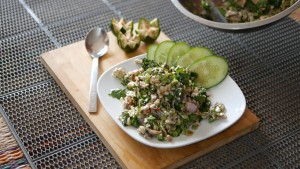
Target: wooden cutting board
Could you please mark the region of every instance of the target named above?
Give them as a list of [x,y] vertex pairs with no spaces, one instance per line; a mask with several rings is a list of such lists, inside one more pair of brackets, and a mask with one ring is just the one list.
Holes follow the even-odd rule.
[[[98,104],[98,113],[88,113],[88,106],[89,85],[92,60],[84,46],[84,41],[81,41],[67,46],[42,54],[41,61],[78,110],[102,141],[123,168],[137,169],[170,168],[175,168],[197,158],[242,136],[256,129],[259,124],[259,120],[254,113],[247,109],[239,121],[226,130],[208,139],[185,147],[170,149],[160,149],[147,146],[136,141],[122,131],[104,109],[100,102]],[[146,52],[147,45],[142,44],[135,53],[125,54],[118,46],[115,38],[111,32],[108,33],[110,41],[108,53],[101,59],[99,66],[99,75],[114,65],[129,58]],[[157,42],[169,39],[164,33],[161,33]]]

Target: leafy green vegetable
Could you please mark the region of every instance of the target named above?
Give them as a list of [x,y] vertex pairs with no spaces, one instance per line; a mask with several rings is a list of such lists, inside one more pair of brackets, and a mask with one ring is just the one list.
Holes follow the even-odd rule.
[[223,8],[219,8],[220,13],[225,17],[226,13],[225,9]]
[[178,137],[180,135],[181,131],[180,127],[176,127],[178,128],[175,128],[175,130],[171,131],[170,134],[172,137]]
[[211,101],[207,99],[205,103],[206,104],[202,104],[201,111],[202,112],[207,112],[209,109],[211,105]]
[[144,70],[148,70],[147,69],[159,66],[160,65],[155,62],[155,61],[147,59],[148,58],[144,58],[142,61],[142,67]]
[[156,119],[156,117],[152,115],[151,115],[147,118],[148,122],[154,122]]
[[[235,0],[228,0],[228,1],[233,8],[238,8],[239,6],[236,2]],[[253,0],[250,0],[251,1]],[[248,1],[248,0],[247,0],[247,1]]]
[[138,119],[136,114],[135,117],[134,115],[130,122],[130,125],[135,127],[139,127],[139,124]]
[[166,94],[166,98],[170,101],[173,100],[174,96],[170,94],[169,94],[167,96]]
[[270,5],[274,6],[276,8],[280,7],[282,3],[282,0],[270,0],[268,1]]
[[190,77],[190,73],[187,72],[186,69],[182,68],[178,67],[180,68],[177,68],[175,76],[176,76],[176,79],[184,85],[188,85],[189,83]]
[[157,137],[158,140],[161,141],[165,141],[164,136],[162,134],[158,134]]
[[201,3],[201,5],[205,10],[210,11],[211,8],[209,3],[208,0],[202,0]]
[[198,121],[199,120],[199,116],[194,115],[196,114],[192,114],[188,116],[190,122],[191,121]]
[[115,89],[110,92],[112,93],[109,93],[109,97],[110,96],[114,98],[119,99],[126,96],[126,90],[124,89]]
[[182,111],[183,107],[183,104],[179,102],[176,102],[175,105],[174,105],[176,110],[178,111]]
[[119,119],[120,118],[121,123],[125,126],[127,126],[127,119],[129,118],[129,114],[126,110],[126,112],[124,112],[120,115]]

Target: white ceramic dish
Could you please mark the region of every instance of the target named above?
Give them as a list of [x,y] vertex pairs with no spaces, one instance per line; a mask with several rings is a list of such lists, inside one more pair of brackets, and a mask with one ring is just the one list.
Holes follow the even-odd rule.
[[239,30],[244,29],[253,28],[269,24],[270,23],[274,22],[288,15],[295,10],[300,7],[300,0],[299,0],[291,6],[285,10],[277,14],[266,19],[261,20],[257,21],[250,22],[244,23],[226,23],[211,21],[196,15],[190,12],[190,11],[183,7],[183,5],[178,1],[180,0],[171,0],[175,7],[181,12],[188,17],[204,25],[220,29],[235,30]]
[[112,72],[116,67],[120,67],[124,68],[126,72],[139,68],[140,68],[140,65],[135,63],[134,60],[145,57],[145,54],[132,58],[127,60],[114,66],[102,74],[98,81],[97,86],[97,90],[99,98],[102,104],[106,110],[119,127],[130,136],[134,139],[146,145],[159,148],[174,148],[184,146],[201,141],[210,137],[224,130],[232,125],[242,116],[244,112],[246,107],[246,103],[245,98],[242,92],[238,86],[229,75],[225,80],[220,84],[208,90],[212,104],[219,102],[223,103],[226,107],[227,119],[219,120],[209,124],[206,120],[202,120],[201,124],[197,130],[194,130],[194,134],[191,136],[180,135],[179,137],[175,137],[171,142],[163,142],[159,141],[155,138],[148,140],[142,136],[137,133],[136,128],[132,127],[126,127],[122,125],[118,118],[122,111],[123,111],[122,102],[107,95],[110,93],[112,89],[121,89],[125,88],[120,84],[120,81],[116,78],[112,77]]

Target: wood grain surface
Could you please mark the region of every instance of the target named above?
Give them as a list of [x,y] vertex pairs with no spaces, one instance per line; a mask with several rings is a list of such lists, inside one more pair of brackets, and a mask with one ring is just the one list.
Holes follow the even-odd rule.
[[299,23],[300,23],[300,8],[297,9],[288,16],[293,19]]
[[[226,130],[208,139],[185,147],[170,149],[160,149],[147,146],[136,141],[122,131],[104,109],[100,102],[98,104],[98,113],[88,113],[88,101],[89,85],[92,60],[88,53],[86,52],[83,41],[82,41],[42,54],[41,58],[44,65],[81,114],[92,128],[119,163],[124,168],[136,169],[159,168],[175,168],[195,159],[244,135],[258,128],[259,120],[254,113],[247,109],[239,121]],[[146,52],[147,45],[142,44],[136,52],[129,54],[124,53],[118,46],[116,40],[111,31],[108,35],[110,40],[109,51],[104,57],[100,59],[99,68],[99,75],[112,66],[122,61],[132,57]],[[169,38],[162,32],[157,41],[158,43]]]

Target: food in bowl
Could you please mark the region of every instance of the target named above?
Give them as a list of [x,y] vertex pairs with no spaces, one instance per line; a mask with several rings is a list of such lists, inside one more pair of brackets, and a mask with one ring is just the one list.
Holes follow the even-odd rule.
[[[277,14],[285,10],[298,1],[296,0],[180,0],[180,3],[189,11],[196,15],[200,16],[209,20],[218,21],[223,20],[229,23],[242,23],[255,21],[262,20]],[[217,15],[217,20],[216,18]]]
[[217,0],[220,2],[215,2],[216,7],[220,10],[221,14],[225,17],[228,22],[233,23],[251,22],[253,21],[265,19],[283,11],[295,3],[298,0]]

